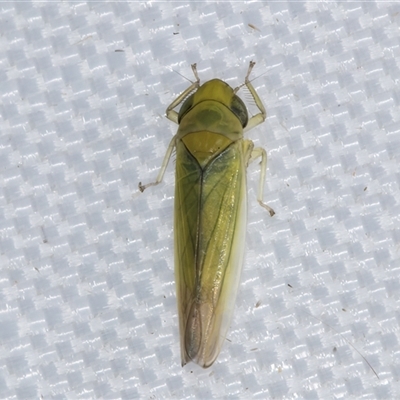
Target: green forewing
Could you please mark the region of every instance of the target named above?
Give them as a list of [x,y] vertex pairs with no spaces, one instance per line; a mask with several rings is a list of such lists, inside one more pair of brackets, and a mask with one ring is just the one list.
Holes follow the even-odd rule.
[[205,367],[213,363],[219,352],[228,328],[237,289],[243,258],[245,231],[244,227],[246,214],[245,169],[243,139],[232,143],[221,153],[202,168],[183,143],[177,139],[176,148],[175,234],[175,268],[180,324],[182,364],[192,360]]

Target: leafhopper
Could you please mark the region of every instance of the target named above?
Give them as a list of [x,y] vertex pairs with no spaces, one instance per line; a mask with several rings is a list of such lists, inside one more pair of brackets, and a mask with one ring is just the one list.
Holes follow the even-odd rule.
[[[182,366],[192,361],[205,368],[210,367],[218,356],[230,324],[242,268],[245,243],[247,204],[246,171],[248,164],[255,159],[261,158],[261,170],[258,187],[257,200],[272,216],[275,212],[262,202],[267,160],[264,148],[255,148],[253,142],[244,138],[243,133],[262,123],[266,117],[266,111],[249,78],[254,62],[250,62],[244,84],[234,89],[220,79],[214,79],[201,85],[195,63],[192,68],[196,80],[170,104],[166,111],[166,117],[180,126],[169,145],[156,181],[145,185],[139,184],[139,188],[142,192],[148,187],[161,182],[174,149],[176,153],[174,231],[175,249],[175,273],[179,319]],[[236,93],[245,85],[249,91],[259,112],[249,118],[246,106]],[[181,104],[179,112],[173,110]]]

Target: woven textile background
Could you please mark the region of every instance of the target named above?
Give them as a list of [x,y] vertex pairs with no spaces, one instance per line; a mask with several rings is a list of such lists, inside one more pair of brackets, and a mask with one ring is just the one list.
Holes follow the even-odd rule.
[[[348,2],[53,2],[0,2],[0,264],[0,398],[20,399],[163,398],[386,399],[400,398],[400,24],[400,4],[376,1]],[[164,117],[166,108],[193,78],[190,65],[196,61],[202,82],[217,77],[234,87],[242,83],[250,60],[256,61],[252,81],[267,108],[268,120],[247,135],[259,146],[265,147],[269,158],[264,199],[277,213],[272,219],[255,201],[260,166],[255,162],[248,168],[249,206],[245,264],[231,328],[218,360],[206,371],[193,364],[180,367],[179,336],[173,270],[173,220],[174,162],[169,163],[163,183],[139,194],[138,183],[154,181],[176,126]]]

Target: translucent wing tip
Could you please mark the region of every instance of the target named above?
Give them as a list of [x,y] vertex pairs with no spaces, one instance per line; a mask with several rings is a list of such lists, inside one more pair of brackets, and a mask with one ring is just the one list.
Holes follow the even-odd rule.
[[188,316],[185,334],[183,339],[182,365],[183,366],[192,361],[204,368],[210,367],[215,361],[220,351],[222,343],[219,332],[220,325],[216,326],[216,319],[214,313],[214,307],[209,303],[202,303],[194,302]]

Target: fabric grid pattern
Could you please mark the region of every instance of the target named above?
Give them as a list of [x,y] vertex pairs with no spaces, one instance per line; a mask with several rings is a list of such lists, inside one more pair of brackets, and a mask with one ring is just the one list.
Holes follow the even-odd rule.
[[[0,3],[0,95],[0,357],[0,398],[26,399],[157,398],[400,399],[400,106],[400,4],[376,1],[352,2],[21,2]],[[165,118],[165,109],[193,80],[190,64],[196,62],[202,82],[218,77],[234,87],[242,84],[250,60],[256,61],[252,82],[267,108],[268,120],[247,135],[258,146],[265,147],[269,156],[264,201],[277,212],[272,219],[256,202],[259,164],[248,166],[249,206],[245,262],[232,325],[220,356],[211,368],[204,370],[193,364],[180,365],[178,324],[173,271],[173,225],[174,161],[168,166],[163,183],[140,194],[137,183],[154,181],[176,126]],[[250,95],[242,90],[242,98],[249,101]]]

